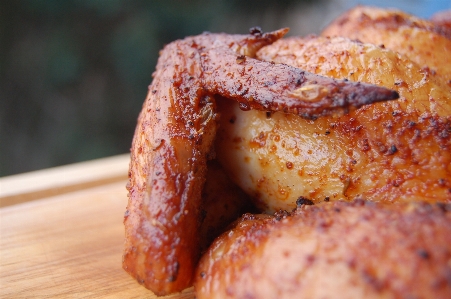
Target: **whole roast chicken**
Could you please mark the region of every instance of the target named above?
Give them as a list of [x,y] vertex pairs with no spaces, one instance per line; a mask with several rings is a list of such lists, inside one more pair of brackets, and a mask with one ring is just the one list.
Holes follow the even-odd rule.
[[[446,75],[430,66],[421,65],[386,45],[376,45],[341,37],[282,38],[287,32],[287,28],[265,34],[258,28],[252,28],[249,35],[204,34],[172,42],[161,51],[153,81],[139,117],[132,145],[128,188],[129,200],[124,218],[125,232],[123,268],[140,283],[159,296],[181,291],[196,282],[196,296],[209,298],[212,290],[221,289],[220,296],[234,298],[248,298],[246,294],[259,294],[251,289],[246,293],[234,292],[226,287],[227,280],[211,278],[218,273],[227,274],[235,258],[228,263],[215,263],[224,255],[236,256],[237,261],[247,255],[246,265],[252,266],[262,262],[252,254],[257,250],[247,239],[233,238],[223,250],[210,242],[245,212],[277,214],[274,216],[251,216],[259,219],[251,234],[264,234],[276,219],[287,217],[295,207],[320,203],[326,211],[334,201],[370,200],[392,205],[393,214],[382,212],[374,226],[410,211],[407,204],[416,201],[426,201],[430,203],[451,201],[451,87]],[[303,240],[296,237],[293,230],[289,229],[290,240],[302,246]],[[358,219],[364,208],[354,208],[351,213]],[[288,263],[296,263],[296,255],[291,255],[288,247]],[[214,273],[201,267],[214,263]],[[250,277],[256,281],[249,288],[258,287],[259,277]],[[437,243],[444,251],[451,249],[442,243]],[[382,264],[392,262],[378,255]],[[432,225],[428,229],[433,232],[441,225]],[[206,254],[198,267],[199,258],[207,250]],[[241,245],[246,250],[234,253]]]

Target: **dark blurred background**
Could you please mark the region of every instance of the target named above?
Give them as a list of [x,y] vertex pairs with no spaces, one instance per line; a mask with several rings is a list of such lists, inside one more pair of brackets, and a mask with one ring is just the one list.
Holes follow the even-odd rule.
[[192,1],[94,0],[0,0],[0,176],[8,175],[128,152],[137,118],[158,57],[158,52],[166,43],[185,36],[199,34],[204,31],[238,33],[247,33],[249,28],[258,25],[265,31],[291,26],[290,35],[303,35],[319,32],[331,20],[347,9],[359,3],[388,7],[396,7],[425,18],[430,17],[435,11],[451,8],[451,1],[430,1],[422,0],[400,1],[262,0],[232,0]]

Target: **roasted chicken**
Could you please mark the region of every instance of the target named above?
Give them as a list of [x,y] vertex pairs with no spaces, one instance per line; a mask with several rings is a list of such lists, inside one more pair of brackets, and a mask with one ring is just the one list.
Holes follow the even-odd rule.
[[[132,145],[128,188],[129,200],[124,219],[125,231],[125,247],[123,257],[123,268],[139,282],[159,295],[180,291],[191,285],[193,275],[200,253],[200,225],[204,216],[201,196],[207,172],[206,164],[209,157],[213,157],[212,144],[216,131],[218,115],[215,96],[237,101],[243,110],[255,109],[272,112],[283,111],[311,118],[344,110],[351,110],[366,104],[399,98],[397,92],[378,86],[328,78],[309,73],[294,67],[262,61],[253,58],[257,50],[282,37],[288,29],[264,34],[257,29],[252,29],[252,35],[205,34],[176,41],[166,46],[161,52],[154,78],[139,118]],[[312,96],[311,90],[317,91]]]
[[195,279],[196,299],[231,298],[311,298],[378,298],[451,298],[451,204],[408,203],[384,204],[359,200],[354,202],[336,202],[301,206],[291,214],[280,213],[275,216],[247,214],[243,216],[233,229],[217,238],[199,263]]
[[[343,37],[316,37],[280,39],[288,29],[263,34],[257,27],[249,35],[203,34],[170,43],[161,51],[154,77],[139,117],[132,145],[128,185],[129,199],[124,219],[125,233],[123,268],[140,283],[160,296],[186,289],[195,279],[198,298],[211,298],[215,295],[234,298],[280,298],[292,296],[326,295],[337,290],[352,297],[397,296],[450,296],[450,214],[447,202],[451,202],[451,94],[448,32],[445,25],[416,19],[408,14],[373,13],[389,20],[387,26],[372,21],[367,24],[383,29],[379,34],[388,42],[372,44]],[[214,238],[241,214],[256,210],[269,213],[277,212],[275,216],[246,214],[236,227],[214,242],[197,266],[200,256]],[[400,46],[390,40],[391,31],[419,40],[405,40]],[[416,56],[432,56],[415,58],[395,47],[411,47]],[[432,37],[445,51],[424,42]],[[327,280],[317,279],[328,266]],[[381,245],[392,242],[388,255]],[[347,202],[361,198],[371,201]],[[315,204],[319,207],[303,207]]]

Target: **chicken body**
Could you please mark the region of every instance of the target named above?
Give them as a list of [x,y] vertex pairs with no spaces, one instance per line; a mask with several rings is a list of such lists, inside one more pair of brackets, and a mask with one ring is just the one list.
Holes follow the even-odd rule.
[[451,202],[451,87],[444,77],[418,65],[402,54],[370,44],[362,43],[339,37],[331,38],[311,36],[307,38],[286,38],[262,49],[256,54],[260,59],[296,66],[321,75],[376,84],[397,90],[401,96],[399,100],[369,105],[341,116],[327,116],[312,120],[304,119],[295,115],[254,111],[243,112],[235,105],[219,102],[219,110],[222,115],[216,141],[217,156],[232,179],[252,197],[261,210],[272,213],[280,209],[289,210],[295,208],[297,198],[307,198],[316,203],[326,200],[348,200],[356,198],[363,198],[375,201],[393,202],[421,200],[433,202],[442,201]]
[[369,298],[451,298],[451,206],[442,204],[408,203],[390,205],[361,201],[353,202],[333,202],[298,208],[292,215],[262,216],[246,215],[229,231],[216,240],[201,260],[197,270],[195,284],[196,295],[198,299],[231,298]]
[[[207,160],[213,157],[212,145],[217,126],[216,96],[238,101],[242,109],[256,109],[266,111],[283,111],[312,117],[343,109],[354,108],[375,102],[395,99],[399,96],[396,92],[377,86],[322,77],[291,66],[271,63],[254,59],[256,51],[282,37],[287,29],[264,34],[255,28],[250,35],[204,34],[171,43],[162,50],[154,77],[140,115],[133,140],[128,184],[129,200],[124,218],[125,232],[125,242],[122,267],[139,282],[159,295],[180,291],[191,285],[193,274],[201,251],[201,232],[207,233],[216,229],[201,229],[202,221],[210,212],[203,213],[202,193],[207,173]],[[304,95],[300,90],[313,87],[328,91],[317,94],[314,98]],[[206,204],[213,210],[227,211],[224,207]]]
[[[299,211],[285,220],[276,221],[285,216],[248,216],[233,230],[216,241],[200,263],[196,286],[200,296],[265,296],[288,297],[299,290],[307,296],[326,295],[337,286],[344,287],[350,297],[394,296],[401,294],[448,298],[450,285],[449,206],[407,205],[410,201],[451,202],[451,90],[449,70],[447,26],[443,25],[441,31],[433,24],[398,14],[390,24],[401,24],[402,31],[382,26],[382,37],[389,31],[418,39],[397,45],[388,38],[383,47],[339,37],[292,38],[275,42],[288,31],[283,30],[265,34],[254,28],[251,35],[205,34],[173,42],[161,51],[153,81],[139,117],[132,146],[128,186],[129,200],[124,218],[125,236],[123,268],[139,282],[160,296],[177,292],[191,285],[198,259],[210,240],[247,207],[245,191],[262,211],[292,210],[299,204],[359,198],[397,204],[385,210],[381,205],[334,203]],[[314,286],[324,269],[330,269],[330,281]],[[386,242],[395,244],[395,251],[386,257],[381,246]],[[410,57],[408,52],[388,49],[407,46],[419,58]],[[303,256],[301,263],[293,263],[293,257]],[[341,236],[353,236],[341,244]],[[441,52],[430,44],[442,46]],[[429,287],[417,287],[418,281]],[[303,288],[309,280],[311,288]],[[221,165],[212,160],[216,156]]]

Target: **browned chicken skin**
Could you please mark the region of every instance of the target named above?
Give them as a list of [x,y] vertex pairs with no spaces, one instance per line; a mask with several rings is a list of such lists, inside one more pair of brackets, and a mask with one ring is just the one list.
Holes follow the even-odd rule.
[[428,67],[442,76],[447,80],[451,80],[451,64],[447,62],[451,56],[451,28],[446,26],[446,22],[441,24],[418,18],[398,10],[394,10],[363,6],[358,6],[346,12],[335,20],[323,30],[322,36],[337,36],[346,37],[386,47],[405,55],[422,67]]
[[451,298],[451,205],[442,204],[408,203],[389,205],[359,200],[355,202],[335,202],[300,207],[290,215],[279,214],[274,217],[245,215],[234,228],[217,239],[200,261],[196,275],[195,286],[197,298],[257,298],[261,299],[270,298],[379,298]]
[[[180,291],[189,286],[200,254],[201,193],[205,181],[207,158],[212,155],[211,148],[217,125],[217,114],[214,96],[221,96],[238,101],[243,109],[257,109],[267,111],[284,111],[311,117],[357,107],[374,102],[398,98],[397,93],[388,89],[366,84],[335,80],[311,74],[294,67],[261,61],[252,58],[258,49],[282,37],[288,30],[282,30],[264,34],[254,29],[252,35],[205,34],[176,41],[166,46],[161,52],[154,78],[139,118],[132,146],[128,188],[129,200],[124,219],[125,229],[125,247],[123,257],[123,268],[139,282],[159,295]],[[311,89],[316,91],[312,97]]]
[[225,231],[231,223],[240,217],[245,213],[257,213],[258,211],[254,206],[246,193],[229,178],[217,160],[216,159],[207,161],[207,172],[205,184],[202,191],[200,226],[200,232],[199,230],[200,240],[199,246],[201,252],[204,252],[215,238]]

